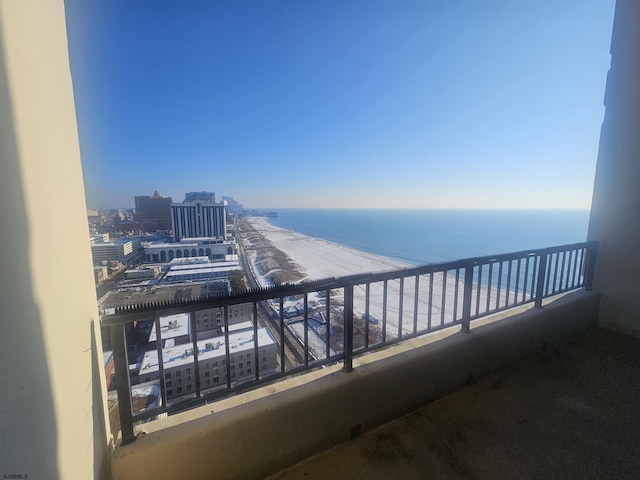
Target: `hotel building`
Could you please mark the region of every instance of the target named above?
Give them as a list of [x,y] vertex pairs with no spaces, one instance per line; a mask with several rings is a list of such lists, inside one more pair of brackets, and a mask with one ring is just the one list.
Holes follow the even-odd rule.
[[222,203],[215,203],[215,194],[211,192],[192,192],[186,193],[183,203],[175,203],[171,204],[171,215],[174,241],[178,242],[184,238],[205,237],[213,237],[226,238],[226,206]]
[[[221,336],[197,342],[200,384],[203,391],[226,387],[227,383],[227,372],[230,372],[231,383],[235,383],[255,379],[257,371],[260,376],[274,374],[278,366],[277,353],[277,344],[267,329],[262,328],[258,330],[258,353],[256,357],[253,329],[232,332],[228,334],[229,348],[229,370],[227,368],[225,337]],[[196,392],[195,384],[196,379],[193,350],[193,345],[184,344],[162,349],[164,381],[168,400]],[[138,379],[144,383],[159,379],[158,354],[157,350],[150,350],[144,354],[140,367]]]

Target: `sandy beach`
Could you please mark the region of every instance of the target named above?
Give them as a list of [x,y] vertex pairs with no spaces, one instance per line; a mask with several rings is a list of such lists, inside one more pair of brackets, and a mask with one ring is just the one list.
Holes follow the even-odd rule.
[[[411,265],[277,227],[268,223],[268,219],[260,217],[246,218],[243,230],[244,248],[256,280],[262,287],[285,282],[276,279],[283,279],[296,283],[301,281],[402,269]],[[463,283],[461,278],[456,282],[455,274],[435,273],[432,279],[427,275],[421,276],[417,285],[414,277],[407,278],[401,285],[400,279],[387,282],[387,304],[384,310],[384,282],[370,284],[370,298],[368,311],[376,323],[371,328],[379,331],[385,311],[387,338],[397,337],[401,321],[403,334],[412,333],[416,321],[418,330],[426,328],[428,324],[434,327],[452,322],[454,318],[460,318],[462,313]],[[363,318],[366,311],[366,285],[359,285],[354,288],[354,318]],[[322,332],[310,339],[311,348],[322,355],[325,347]],[[302,335],[302,323],[290,322],[290,328]],[[341,303],[343,299],[340,292],[336,298],[332,298],[332,305]],[[415,298],[416,285],[419,290],[418,302]],[[324,300],[319,296],[313,299],[323,304]],[[429,303],[430,289],[434,295]]]
[[[361,273],[369,273],[394,270],[410,267],[410,265],[381,256],[372,254],[288,230],[273,226],[263,217],[250,217],[246,221],[276,249],[284,253],[297,265],[302,276],[299,281],[321,279],[331,277],[338,277]],[[260,271],[264,278],[269,272]],[[258,266],[261,259],[255,259]],[[270,282],[264,282],[265,287]]]

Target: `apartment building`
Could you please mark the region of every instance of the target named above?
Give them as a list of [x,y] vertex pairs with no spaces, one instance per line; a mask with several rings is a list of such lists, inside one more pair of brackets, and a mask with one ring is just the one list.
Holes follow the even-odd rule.
[[[276,372],[278,366],[276,342],[267,329],[258,329],[257,344],[258,355],[256,356],[253,328],[229,333],[229,370],[227,366],[225,336],[219,336],[197,342],[200,386],[203,391],[213,391],[227,386],[228,370],[232,384],[255,379],[257,373],[262,377]],[[162,349],[164,383],[168,400],[194,393],[196,379],[193,346],[188,344],[170,346]],[[150,350],[144,354],[137,379],[140,384],[159,379],[158,350]]]

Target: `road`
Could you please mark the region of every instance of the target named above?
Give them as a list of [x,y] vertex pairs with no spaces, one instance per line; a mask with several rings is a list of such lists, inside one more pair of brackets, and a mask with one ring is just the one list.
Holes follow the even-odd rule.
[[[268,329],[278,345],[279,353],[283,349],[280,337],[280,316],[264,302],[258,302],[258,326],[263,327]],[[285,370],[304,364],[304,349],[300,342],[286,326],[284,335],[285,347]],[[236,223],[236,232],[238,241],[240,264],[249,288],[254,289],[260,288],[260,286],[254,277],[248,262],[245,248],[243,235],[238,223]]]

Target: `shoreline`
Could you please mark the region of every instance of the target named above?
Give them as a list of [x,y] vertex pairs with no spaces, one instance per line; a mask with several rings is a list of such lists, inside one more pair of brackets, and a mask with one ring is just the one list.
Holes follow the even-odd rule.
[[[264,286],[274,283],[269,278],[274,269],[284,270],[283,266],[296,269],[300,276],[295,282],[345,276],[362,273],[372,273],[409,268],[410,264],[335,243],[272,225],[266,217],[247,217],[242,220],[256,233],[252,234],[243,228],[245,248],[248,254],[256,276],[268,281]],[[269,265],[269,260],[275,257],[276,261]],[[268,270],[263,266],[264,262],[269,267],[275,267]],[[249,253],[255,250],[255,256]],[[289,274],[295,273],[289,270]]]
[[[248,263],[258,284],[265,287],[287,282],[298,283],[307,280],[318,280],[355,274],[399,270],[412,267],[412,265],[271,225],[265,217],[247,217],[242,220],[242,240]],[[383,328],[389,338],[409,334],[416,328],[420,329],[443,326],[462,315],[464,280],[453,275],[437,272],[430,275],[421,275],[419,284],[415,281],[390,280],[386,282],[375,282],[368,285],[355,285],[353,301],[354,318],[364,319],[367,311],[373,319],[370,331],[380,335]],[[324,355],[324,335],[314,331],[309,337],[314,354]],[[344,305],[343,291],[334,291],[332,295],[332,305],[339,307]],[[304,335],[303,324],[292,322],[287,325],[299,335]],[[321,295],[316,294],[309,299],[320,304],[325,301]],[[483,288],[480,294],[482,302],[486,301],[486,292]],[[285,302],[285,306],[295,305],[295,298]],[[428,291],[434,291],[431,299]]]

